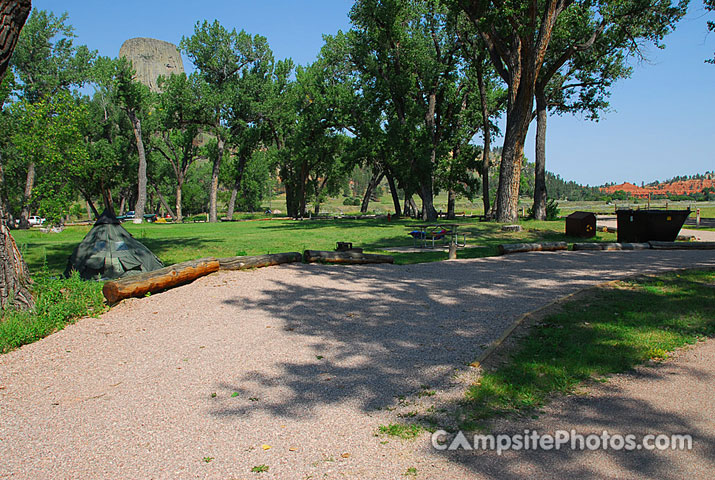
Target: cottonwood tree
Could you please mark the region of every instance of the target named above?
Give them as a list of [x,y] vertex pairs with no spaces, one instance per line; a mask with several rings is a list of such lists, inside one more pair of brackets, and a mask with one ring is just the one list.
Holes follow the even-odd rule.
[[[255,166],[250,164],[261,160],[265,157],[253,155],[263,145],[264,137],[264,130],[252,122],[238,121],[231,127],[229,141],[232,146],[227,167],[222,173],[226,174],[226,183],[231,185],[231,192],[228,203],[226,216],[229,220],[233,218],[239,193],[246,193],[244,183],[250,183],[253,179],[249,176],[250,172],[256,171]],[[244,206],[256,206],[248,205],[244,202],[238,201]]]
[[331,65],[338,66],[334,75],[343,87],[340,91],[344,93],[340,103],[339,125],[352,138],[344,155],[349,157],[346,163],[372,169],[372,177],[367,180],[361,208],[362,213],[368,212],[370,197],[383,179],[387,180],[393,202],[395,214],[399,216],[402,212],[398,189],[398,177],[400,173],[396,171],[398,157],[388,139],[386,117],[376,96],[377,92],[372,87],[371,77],[363,75],[355,63],[353,45],[355,32],[349,31],[325,37],[326,43],[321,54]]
[[[31,281],[28,269],[5,223],[5,216],[0,203],[0,309],[4,309],[10,305],[22,308],[31,308],[35,305],[30,289]],[[21,31],[30,12],[31,4],[30,0],[0,0],[0,83],[3,80],[11,57]],[[0,98],[1,103],[5,103],[5,98]],[[2,160],[0,156],[0,167],[2,167]]]
[[238,32],[234,29],[229,31],[217,21],[210,23],[206,21],[195,25],[194,34],[190,37],[183,37],[179,46],[193,62],[204,85],[201,105],[205,113],[204,125],[216,139],[217,146],[213,163],[210,192],[209,222],[217,222],[217,198],[220,170],[228,136],[227,122],[231,116],[230,107],[232,99],[241,93],[238,88],[239,80],[253,71],[266,68],[264,64],[273,60],[265,37],[258,35],[252,36],[242,30]]
[[[68,23],[68,17],[66,13],[59,16],[47,11],[34,9],[20,35],[11,60],[11,66],[18,79],[17,86],[17,94],[29,102],[35,102],[85,84],[89,79],[96,52],[91,51],[85,46],[75,46],[73,40],[75,36],[73,27]],[[30,211],[30,204],[36,176],[36,165],[30,160],[25,167],[27,171],[20,222],[20,228],[29,228],[28,218]]]
[[[560,18],[572,8],[584,12],[592,12],[598,29],[604,30],[615,22],[637,19],[654,6],[659,7],[659,14],[678,20],[688,3],[684,0],[674,7],[670,1],[656,0],[534,0],[526,2],[519,0],[456,0],[457,7],[464,11],[488,49],[492,63],[508,87],[508,97],[506,115],[506,129],[501,162],[497,200],[497,221],[510,222],[517,220],[520,175],[524,156],[524,142],[531,122],[536,85],[545,63],[554,31]],[[567,48],[558,59],[564,59],[562,65],[576,53],[581,45],[589,40],[590,36],[583,38],[575,31]]]
[[[268,81],[264,88],[258,92],[252,100],[257,107],[255,111],[258,121],[267,132],[266,157],[279,171],[279,175],[282,180],[289,178],[293,175],[293,163],[290,155],[289,140],[294,131],[297,120],[297,111],[295,107],[295,82],[290,78],[294,70],[294,63],[290,58],[285,60],[277,61],[268,76]],[[300,216],[300,203],[293,184],[283,182],[286,190],[286,211],[289,216]]]
[[147,157],[144,139],[151,136],[142,125],[143,117],[149,114],[153,95],[147,86],[138,81],[130,61],[123,57],[113,61],[113,70],[111,79],[112,85],[111,90],[117,103],[125,112],[130,122],[134,136],[138,159],[137,182],[137,198],[134,209],[135,213],[133,223],[143,223],[147,199]]
[[175,189],[175,219],[179,222],[183,222],[182,192],[189,170],[199,155],[199,126],[202,120],[200,101],[201,86],[199,78],[195,75],[188,77],[183,73],[179,75],[173,75],[158,82],[162,91],[159,97],[157,112],[159,120],[159,129],[152,139],[153,150],[171,165],[171,170],[176,180]]
[[685,14],[685,9],[671,6],[669,2],[652,1],[641,3],[636,10],[611,9],[605,16],[596,15],[594,11],[581,8],[576,4],[572,5],[559,17],[544,64],[535,86],[536,109],[534,113],[537,123],[535,151],[535,177],[533,214],[536,219],[542,220],[546,219],[546,140],[548,110],[561,114],[582,112],[588,120],[598,120],[600,112],[608,107],[609,88],[619,79],[629,77],[633,69],[625,63],[630,56],[644,60],[643,46],[651,43],[663,49],[662,40],[674,27],[676,22]]
[[498,128],[494,121],[501,116],[504,110],[507,96],[501,80],[491,63],[486,46],[479,36],[472,34],[470,24],[460,17],[458,32],[462,47],[462,51],[466,61],[474,69],[479,93],[479,102],[481,109],[481,129],[483,140],[482,157],[480,165],[480,173],[482,181],[482,198],[484,213],[486,217],[492,216],[492,211],[490,187],[491,145],[492,140],[498,132]]
[[354,5],[350,15],[353,26],[353,58],[365,79],[363,83],[382,110],[389,142],[395,150],[394,158],[399,162],[397,168],[401,173],[407,201],[414,193],[422,199],[422,217],[426,220],[435,219],[437,215],[433,201],[438,185],[436,177],[438,164],[451,154],[457,142],[452,136],[461,129],[455,127],[464,111],[464,97],[470,94],[471,79],[466,78],[460,64],[461,55],[456,26],[456,16],[451,15],[444,2],[436,0],[411,1],[403,0],[360,0]]
[[[245,69],[236,81],[235,88],[237,93],[229,102],[229,115],[226,123],[228,130],[227,145],[230,153],[224,174],[225,184],[230,185],[231,194],[228,202],[227,217],[232,220],[239,193],[244,197],[239,203],[243,207],[257,207],[256,182],[262,183],[266,169],[264,165],[256,165],[267,158],[263,155],[255,155],[256,151],[270,143],[270,129],[260,121],[260,114],[263,108],[262,102],[271,88],[272,75],[275,68],[273,55],[265,39],[259,37],[254,39],[256,50],[260,59],[254,63],[250,69]],[[257,189],[263,191],[262,186]]]
[[[95,84],[96,90],[90,99],[84,99],[87,106],[88,119],[84,124],[84,133],[87,144],[87,161],[82,164],[74,164],[76,176],[74,183],[96,218],[100,214],[94,202],[95,198],[101,198],[103,208],[115,212],[124,211],[124,196],[120,200],[119,205],[115,207],[112,191],[128,180],[136,176],[135,163],[127,159],[133,160],[136,149],[133,130],[128,117],[115,96],[112,85],[101,84],[97,80]],[[97,60],[100,65],[104,60]]]
[[20,155],[30,160],[40,174],[33,193],[33,199],[38,205],[38,213],[46,217],[50,223],[60,224],[63,217],[69,213],[69,207],[76,194],[75,185],[84,179],[85,169],[89,166],[87,146],[84,135],[84,126],[88,119],[86,106],[64,91],[51,97],[46,96],[35,102],[24,99],[11,107],[17,124],[12,139]]
[[283,163],[282,181],[292,187],[293,201],[301,217],[307,215],[307,203],[312,200],[315,206],[314,214],[318,214],[321,202],[325,196],[339,192],[341,181],[354,168],[353,157],[346,153],[351,140],[344,132],[347,112],[353,104],[354,92],[350,84],[344,81],[349,68],[345,63],[346,57],[338,57],[332,53],[344,47],[344,38],[340,34],[336,37],[325,36],[325,43],[317,60],[308,66],[296,68],[296,79],[292,91],[293,107],[297,113],[295,126],[287,144],[291,152],[290,163]]
[[506,92],[501,86],[497,75],[488,59],[485,49],[482,48],[476,56],[476,62],[475,69],[477,77],[482,120],[482,131],[483,143],[481,167],[480,171],[482,182],[482,200],[485,217],[491,218],[492,212],[490,185],[491,151],[492,140],[499,130],[494,121],[501,116],[506,100]]

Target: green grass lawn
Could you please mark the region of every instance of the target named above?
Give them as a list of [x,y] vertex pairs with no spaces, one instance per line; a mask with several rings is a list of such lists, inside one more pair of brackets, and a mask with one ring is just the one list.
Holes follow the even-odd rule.
[[[414,241],[407,234],[419,220],[358,219],[300,221],[286,220],[265,220],[217,223],[151,224],[136,225],[129,223],[122,224],[128,231],[157,255],[166,265],[207,256],[222,257],[296,251],[301,252],[306,249],[333,250],[338,241],[352,242],[354,246],[363,248],[368,252],[384,252],[385,247],[412,246]],[[502,233],[500,224],[469,219],[455,222],[470,224],[459,229],[467,233],[467,243],[479,247],[458,250],[458,258],[473,258],[496,255],[499,243],[548,241],[580,241],[564,236],[565,224],[563,220],[551,222],[521,221],[524,231],[517,233]],[[90,230],[90,226],[67,227],[62,233],[43,233],[37,229],[26,231],[16,230],[12,233],[32,273],[45,267],[51,273],[57,274],[62,272],[72,251]],[[403,264],[443,260],[448,257],[445,251],[427,251],[423,253],[394,253],[397,264]],[[615,241],[615,234],[599,232],[594,241]]]
[[[136,225],[125,222],[124,227],[158,256],[166,265],[209,256],[222,257],[296,251],[301,252],[306,249],[333,250],[337,241],[347,241],[370,252],[384,253],[384,248],[414,245],[408,233],[420,221],[379,219],[298,221],[277,219],[220,223],[148,224]],[[3,311],[0,320],[0,352],[5,352],[48,335],[83,316],[99,313],[105,309],[100,282],[84,282],[76,278],[65,280],[57,277],[64,271],[69,256],[92,227],[88,225],[67,227],[62,233],[44,233],[37,229],[12,231],[13,235],[28,265],[35,282],[34,290],[38,307],[34,312]],[[501,243],[540,241],[578,240],[564,236],[564,221],[548,222],[523,221],[524,232],[506,233],[500,230],[501,225],[494,223],[481,223],[472,218],[460,231],[467,232],[467,242],[478,247],[459,250],[459,258],[476,258],[497,254],[497,245]],[[398,264],[404,264],[445,260],[448,252],[428,250],[420,253],[393,253]],[[595,240],[614,241],[615,234],[599,233]]]
[[83,281],[76,273],[71,279],[56,278],[44,271],[35,272],[33,290],[35,301],[35,309],[31,311],[18,311],[10,308],[5,311],[0,311],[0,353],[5,353],[21,346],[38,340],[85,316],[96,316],[107,310],[102,293],[102,283]]
[[[608,203],[600,201],[578,201],[558,200],[560,215],[566,216],[575,211],[587,211],[615,215],[615,208],[639,208],[644,209],[648,207],[648,201],[641,199],[631,199]],[[693,212],[690,217],[695,218],[695,209],[700,208],[702,218],[715,218],[715,202],[674,201],[659,199],[650,201],[651,208],[685,209],[690,208]],[[342,205],[343,197],[327,199],[321,206],[320,212],[330,214],[352,214],[359,213],[360,206],[348,206]],[[483,214],[483,207],[481,198],[476,198],[473,202],[461,197],[456,200],[455,212],[479,215]],[[370,202],[368,207],[370,212],[385,213],[394,211],[390,194],[381,196],[378,201]],[[447,212],[447,194],[443,192],[435,197],[434,201],[436,210]],[[285,195],[279,195],[270,204],[271,208],[277,208],[285,212]],[[520,212],[532,206],[533,199],[526,197],[521,197],[519,201],[519,208]]]
[[497,415],[527,411],[544,404],[556,393],[572,393],[582,382],[626,371],[649,360],[666,358],[671,351],[715,334],[715,272],[694,270],[619,282],[615,288],[603,289],[586,301],[574,301],[565,305],[561,312],[548,317],[532,328],[526,336],[518,340],[513,353],[502,366],[487,370],[478,383],[469,389],[465,404],[467,415],[463,422],[464,429],[478,428],[485,420]]

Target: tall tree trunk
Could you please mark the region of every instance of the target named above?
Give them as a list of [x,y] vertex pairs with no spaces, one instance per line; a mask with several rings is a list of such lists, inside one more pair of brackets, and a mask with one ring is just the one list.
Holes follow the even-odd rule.
[[314,205],[314,216],[318,216],[320,214],[320,210],[321,202],[317,199]]
[[31,10],[31,0],[0,0],[0,81],[1,81],[8,66],[21,30]]
[[209,222],[214,223],[218,222],[217,211],[217,198],[219,179],[220,167],[225,147],[225,141],[220,134],[217,137],[217,155],[213,163],[211,185],[210,184]]
[[153,191],[149,190],[147,192],[147,198],[148,196],[147,202],[148,208],[144,208],[147,212],[152,211],[156,211],[157,209],[152,207],[155,204],[154,199],[155,195],[154,195]]
[[23,196],[23,201],[20,219],[19,228],[24,229],[30,228],[29,221],[28,221],[30,210],[30,205],[35,178],[35,166],[34,162],[30,162],[26,177],[26,183]]
[[405,215],[413,218],[417,216],[417,206],[412,196],[405,193],[405,198],[403,211]]
[[229,221],[233,220],[233,218],[235,211],[235,205],[238,192],[240,185],[240,181],[235,181],[231,191],[231,194],[228,205],[227,214],[226,216]]
[[449,188],[448,195],[447,218],[450,219],[454,219],[455,217],[456,194],[454,190]]
[[30,289],[31,281],[28,269],[9,231],[4,222],[0,222],[0,308],[3,309],[11,305],[20,308],[33,308],[34,302]]
[[125,195],[120,193],[120,202],[119,211],[118,211],[121,215],[125,211],[126,201],[126,197]]
[[298,190],[294,185],[289,182],[284,183],[286,194],[286,212],[289,217],[296,218],[300,216],[300,203],[297,195]]
[[321,202],[321,195],[328,181],[328,176],[324,177],[322,182],[319,182],[317,178],[316,180],[315,196],[314,215],[318,216],[320,212]]
[[177,181],[176,194],[176,222],[183,222],[182,198],[183,182],[185,181],[182,174]]
[[397,216],[400,216],[402,213],[400,205],[400,201],[398,191],[395,182],[394,177],[389,170],[385,170],[385,175],[387,179],[390,190],[396,217]]
[[[0,151],[0,212],[5,212],[4,216],[0,218],[0,223],[9,220],[5,217],[8,213],[7,189],[5,187],[5,170],[2,163],[2,151]],[[12,223],[9,224],[12,225]]]
[[[28,269],[4,221],[5,214],[0,201],[0,309],[5,309],[9,304],[22,308],[33,308],[34,302],[30,289],[31,281]],[[31,10],[31,2],[27,0],[0,0],[0,81],[2,81],[21,30]]]
[[409,200],[410,199],[406,191],[405,193],[404,202],[403,209],[402,209],[405,216],[410,217],[414,217]]
[[234,214],[236,198],[241,186],[243,174],[247,160],[243,155],[239,159],[238,172],[233,186],[229,203],[228,208],[227,216],[229,220],[232,220]]
[[434,207],[433,188],[433,184],[434,180],[432,172],[436,169],[437,147],[440,141],[439,128],[435,119],[435,112],[437,100],[435,92],[431,92],[428,97],[428,106],[425,123],[432,138],[432,147],[430,157],[430,161],[427,178],[421,181],[420,190],[419,194],[422,199],[422,219],[426,221],[431,221],[437,219],[437,212]]
[[139,159],[138,176],[137,200],[135,206],[135,215],[132,223],[143,223],[147,197],[147,167],[146,154],[142,136],[141,121],[137,116],[135,111],[129,109],[127,113],[130,119],[135,137]]
[[548,115],[545,91],[543,86],[537,83],[536,91],[537,127],[535,145],[535,172],[534,201],[532,209],[534,218],[538,220],[546,220],[546,206],[547,196],[545,167],[546,157],[546,140],[547,118]]
[[91,221],[94,214],[95,219],[99,217],[100,215],[90,196],[82,190],[80,191],[86,202],[87,206],[87,211],[88,217]]
[[116,215],[112,196],[111,189],[107,188],[102,184],[101,188],[104,205],[104,208],[108,210]]
[[157,184],[152,179],[152,186],[155,192],[159,199],[160,205],[168,212],[170,216],[174,219],[176,218],[176,214],[174,212],[159,189]]
[[[507,114],[507,124],[500,168],[499,185],[497,195],[497,222],[512,223],[518,221],[518,207],[521,172],[524,154],[524,145],[532,114],[534,90],[526,87],[519,91],[510,103]],[[529,83],[525,81],[521,83]]]
[[[532,117],[536,82],[539,76],[558,17],[570,3],[559,0],[549,0],[544,2],[531,2],[529,20],[523,27],[530,34],[518,33],[510,33],[510,41],[505,41],[493,27],[482,21],[482,2],[459,2],[461,6],[479,30],[480,35],[490,53],[491,62],[508,87],[508,96],[506,116],[506,129],[500,171],[499,187],[497,194],[497,221],[502,222],[515,222],[518,218],[519,187],[525,140]],[[506,20],[514,24],[518,22],[515,16],[505,10]]]
[[370,200],[375,190],[385,175],[383,171],[379,171],[374,173],[371,179],[368,184],[362,201],[360,213],[365,213],[368,211],[369,205]]
[[489,118],[488,102],[485,82],[483,76],[483,60],[480,58],[477,64],[477,77],[479,90],[483,125],[482,127],[484,138],[483,155],[481,172],[482,180],[482,194],[484,213],[486,218],[490,213],[490,195],[489,180],[491,140],[491,128]]
[[437,212],[434,206],[433,189],[432,182],[432,178],[430,177],[429,181],[422,184],[420,188],[420,196],[422,200],[422,220],[427,221],[433,221],[437,219]]
[[306,184],[308,177],[307,161],[303,161],[301,164],[300,178],[299,193],[299,211],[301,219],[307,215],[306,202],[307,204],[306,195]]

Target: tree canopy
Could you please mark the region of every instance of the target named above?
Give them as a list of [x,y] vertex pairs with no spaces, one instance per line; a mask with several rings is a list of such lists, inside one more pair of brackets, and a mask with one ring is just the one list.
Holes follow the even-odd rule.
[[[274,187],[285,194],[287,214],[297,217],[319,212],[325,197],[342,194],[364,197],[360,210],[368,211],[370,200],[386,180],[396,213],[436,219],[435,198],[439,193],[447,192],[447,215],[453,215],[457,197],[473,199],[481,192],[486,215],[493,211],[499,221],[513,221],[519,194],[523,194],[524,144],[527,130],[536,118],[537,136],[534,180],[527,184],[537,218],[546,201],[546,115],[578,112],[595,121],[608,105],[612,83],[631,74],[628,58],[640,56],[645,44],[660,44],[685,11],[686,1],[646,0],[356,0],[350,12],[351,29],[324,38],[324,46],[314,62],[296,66],[291,59],[276,59],[265,37],[222,25],[219,21],[196,22],[192,35],[182,38],[179,47],[195,65],[195,72],[161,78],[155,93],[139,82],[128,59],[100,57],[86,46],[78,45],[67,15],[33,11],[12,58],[12,74],[1,83],[6,101],[2,116],[3,203],[12,214],[26,219],[32,212],[45,212],[52,221],[62,223],[73,203],[83,202],[96,215],[98,205],[137,213],[163,211],[178,220],[205,211],[210,221],[233,217],[236,209],[259,209],[264,195]],[[499,116],[506,115],[504,143],[492,159]],[[47,182],[53,171],[62,173],[63,181]]]

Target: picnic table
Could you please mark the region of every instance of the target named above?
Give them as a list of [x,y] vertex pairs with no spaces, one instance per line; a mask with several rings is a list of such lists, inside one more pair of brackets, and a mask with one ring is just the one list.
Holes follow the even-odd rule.
[[[446,223],[431,223],[425,224],[412,225],[416,229],[408,233],[413,237],[415,245],[420,241],[422,247],[426,248],[431,240],[433,249],[435,246],[435,241],[440,240],[447,241],[461,247],[466,246],[466,234],[458,231],[460,226],[467,226],[470,224]],[[458,242],[460,234],[462,237],[462,243]]]

